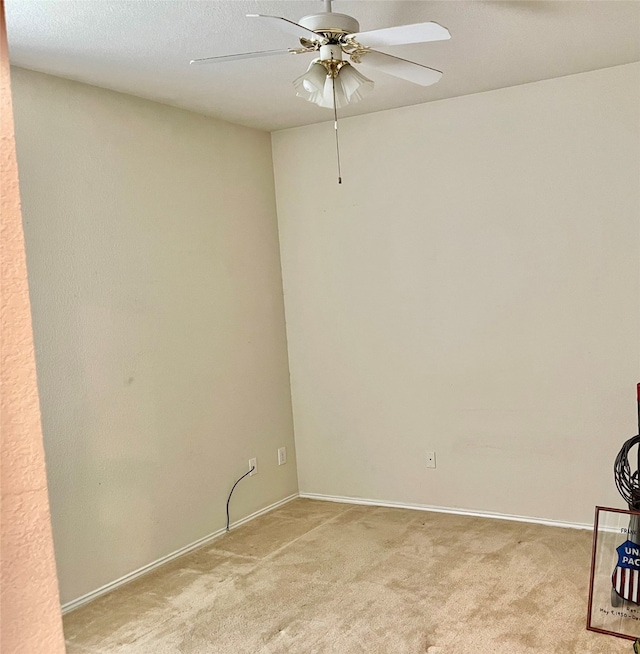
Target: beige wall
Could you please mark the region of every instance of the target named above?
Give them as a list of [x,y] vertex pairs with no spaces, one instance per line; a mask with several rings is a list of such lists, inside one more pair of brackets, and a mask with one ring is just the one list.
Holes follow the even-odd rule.
[[[300,486],[303,492],[468,509],[584,523],[592,522],[594,504],[622,506],[612,478],[613,459],[623,441],[636,433],[635,383],[640,379],[640,63],[349,119],[341,123],[343,186],[335,185],[335,154],[331,122],[273,134],[275,172]],[[426,451],[437,452],[437,470],[426,469]]]
[[15,148],[10,75],[3,4],[0,0],[0,316],[0,515],[0,651],[13,654],[61,654],[65,651],[52,538],[36,374]]
[[[248,469],[248,458],[258,457],[259,474],[240,483],[231,502],[234,521],[297,491],[270,139],[269,134],[236,126],[139,99],[16,68],[13,75],[17,142],[45,446],[50,488],[53,529],[62,601],[69,601],[225,526],[225,501],[234,480]],[[290,463],[278,468],[276,450],[286,445]]]

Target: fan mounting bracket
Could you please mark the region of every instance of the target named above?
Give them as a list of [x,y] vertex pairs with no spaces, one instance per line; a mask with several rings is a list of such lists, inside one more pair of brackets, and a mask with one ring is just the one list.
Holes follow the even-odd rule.
[[361,56],[372,49],[362,45],[353,39],[347,37],[340,42],[343,51],[348,54],[352,62],[357,63],[361,63]]
[[299,41],[301,45],[305,50],[310,52],[319,50],[320,46],[320,42],[312,39],[308,39],[304,37],[300,37]]

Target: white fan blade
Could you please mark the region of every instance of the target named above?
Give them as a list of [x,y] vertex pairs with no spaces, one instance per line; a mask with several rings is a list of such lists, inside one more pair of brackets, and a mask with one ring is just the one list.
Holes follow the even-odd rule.
[[289,34],[291,34],[299,38],[316,41],[322,44],[324,44],[328,42],[326,38],[294,22],[282,17],[258,14],[247,14],[246,16],[250,18],[257,18],[266,19],[273,25],[279,29]]
[[442,72],[423,65],[380,52],[374,51],[366,51],[360,55],[362,66],[370,66],[386,73],[423,86],[428,86],[437,82],[442,76]]
[[190,61],[190,64],[205,64],[230,61],[254,58],[272,56],[286,54],[293,54],[293,50],[284,49],[279,50],[274,50],[260,51],[236,54],[218,56],[195,59]]
[[381,47],[444,40],[452,38],[449,31],[444,27],[434,22],[421,23],[387,28],[352,34],[348,35],[360,44],[367,47]]

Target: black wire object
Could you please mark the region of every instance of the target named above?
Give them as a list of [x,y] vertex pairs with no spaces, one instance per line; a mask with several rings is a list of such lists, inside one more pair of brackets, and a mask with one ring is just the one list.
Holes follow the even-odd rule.
[[[630,510],[640,510],[640,383],[637,387],[638,417],[638,422],[639,434],[631,438],[624,443],[616,458],[614,466],[614,478],[619,492],[627,504]],[[632,473],[629,461],[629,455],[632,448],[638,444],[637,461],[636,470]]]
[[[640,511],[640,382],[637,386],[638,425],[638,434],[629,439],[624,443],[617,456],[614,465],[614,479],[619,492],[631,511]],[[621,607],[627,599],[637,605],[637,596],[630,597],[621,581],[616,585],[618,567],[615,568],[612,581],[613,585],[611,592],[611,605],[615,608]],[[629,521],[628,540],[640,546],[640,517],[636,514],[632,514]],[[632,472],[629,460],[631,449],[638,445],[636,464],[636,469]],[[636,643],[640,649],[640,639]]]
[[226,505],[226,531],[229,532],[230,528],[229,505],[231,497],[238,483],[247,476],[251,474],[255,470],[255,466],[252,466],[250,470],[246,473],[241,476],[234,484],[228,497]]

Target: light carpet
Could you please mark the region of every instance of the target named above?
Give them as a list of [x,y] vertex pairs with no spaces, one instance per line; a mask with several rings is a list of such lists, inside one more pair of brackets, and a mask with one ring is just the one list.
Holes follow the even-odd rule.
[[591,532],[454,515],[298,499],[223,536],[216,541],[66,615],[64,623],[68,654],[233,654],[256,653],[272,654],[353,653],[417,654],[632,653],[632,642],[585,631],[591,548]]

